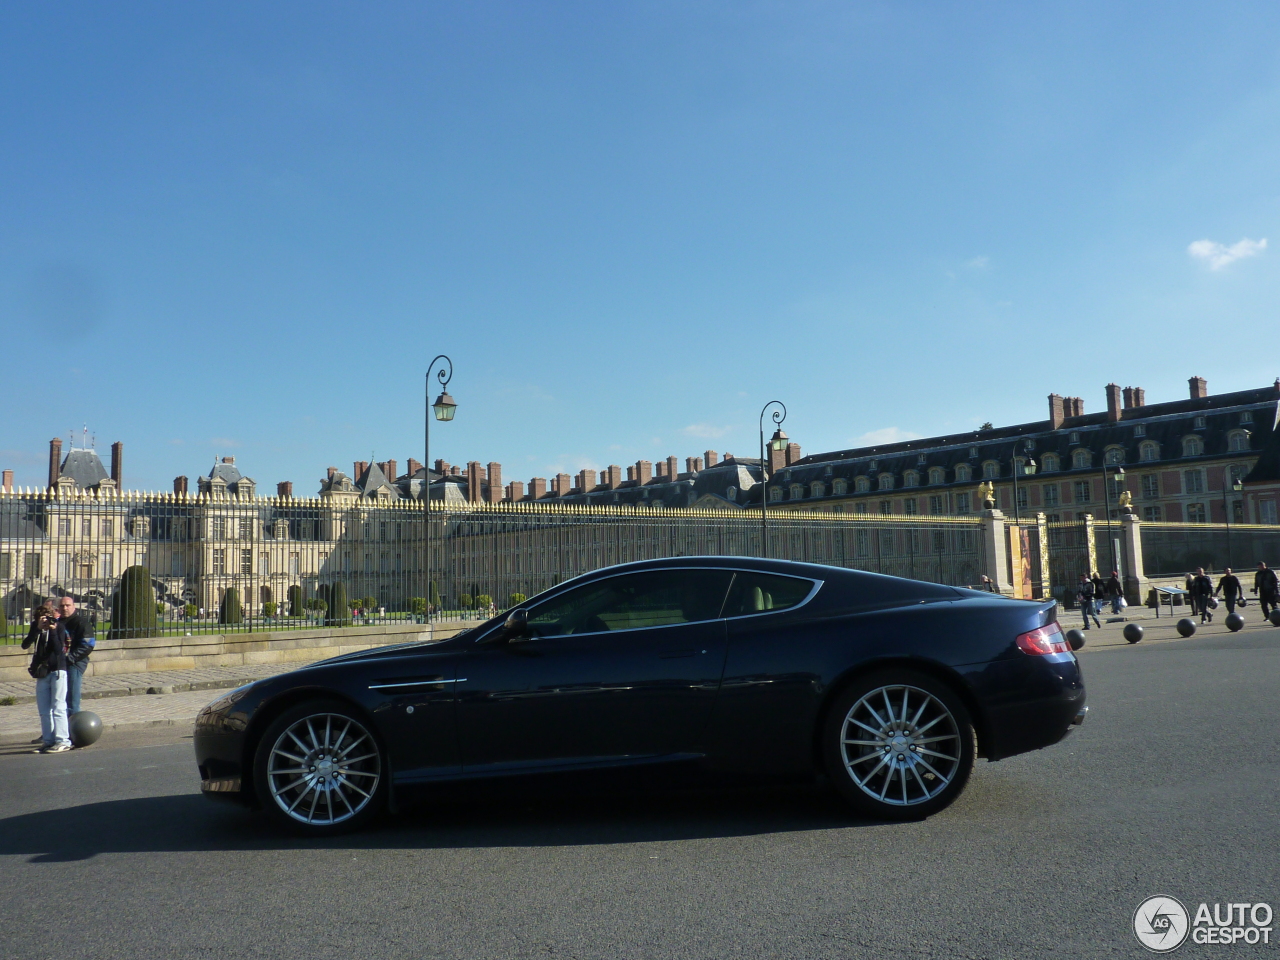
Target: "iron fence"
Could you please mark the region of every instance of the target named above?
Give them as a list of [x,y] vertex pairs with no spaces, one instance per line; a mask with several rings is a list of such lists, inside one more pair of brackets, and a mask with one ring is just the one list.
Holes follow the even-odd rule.
[[[1221,524],[1179,524],[1144,522],[1141,526],[1143,564],[1147,577],[1181,576],[1202,566],[1212,573],[1231,566],[1237,573],[1252,571],[1260,560],[1272,566],[1280,563],[1280,527],[1269,525]],[[1246,587],[1253,582],[1246,577]]]

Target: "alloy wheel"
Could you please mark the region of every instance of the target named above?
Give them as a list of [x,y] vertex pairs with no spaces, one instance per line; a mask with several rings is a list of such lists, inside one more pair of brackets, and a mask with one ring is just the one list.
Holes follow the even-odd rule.
[[356,720],[337,713],[317,713],[300,718],[286,728],[275,741],[267,760],[266,778],[272,799],[282,813],[298,823],[310,826],[331,826],[352,819],[373,802],[381,777],[380,751],[371,734]]
[[902,807],[910,807],[931,801],[950,785],[962,767],[962,743],[960,725],[944,703],[926,690],[906,684],[880,686],[863,695],[848,711],[841,726],[840,755],[850,779],[865,794],[877,802]]

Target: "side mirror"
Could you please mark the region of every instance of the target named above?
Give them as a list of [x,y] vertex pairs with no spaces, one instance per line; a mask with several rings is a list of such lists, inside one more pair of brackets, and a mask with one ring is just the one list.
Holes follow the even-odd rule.
[[509,641],[528,638],[528,610],[523,608],[518,608],[510,612],[505,621],[503,629],[503,638]]

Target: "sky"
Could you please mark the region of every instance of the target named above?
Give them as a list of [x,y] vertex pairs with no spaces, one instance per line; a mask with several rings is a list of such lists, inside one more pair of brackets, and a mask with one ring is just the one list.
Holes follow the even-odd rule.
[[1188,376],[1205,376],[1213,393],[1264,386],[1280,375],[1280,6],[1273,3],[588,2],[344,3],[7,3],[0,15],[0,341],[7,356],[0,461],[22,486],[45,483],[49,438],[89,430],[101,452],[123,440],[126,488],[165,489],[228,455],[266,491],[283,479],[312,496],[328,465],[423,456],[424,374],[436,354],[452,357],[456,420],[431,429],[431,458],[502,463],[506,480],[716,451],[755,456],[760,408],[774,398],[787,404],[786,431],[807,453],[1046,418],[1048,392],[1084,397],[1086,411],[1105,409],[1104,384],[1143,386],[1149,403],[1186,397]]

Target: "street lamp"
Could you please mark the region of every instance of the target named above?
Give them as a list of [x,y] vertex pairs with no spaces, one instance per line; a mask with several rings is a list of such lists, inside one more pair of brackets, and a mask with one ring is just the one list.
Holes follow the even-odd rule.
[[[1232,504],[1229,500],[1226,491],[1226,485],[1224,485],[1224,517],[1226,524],[1227,548],[1227,561],[1224,566],[1233,566],[1232,561],[1230,522]],[[1236,494],[1241,494],[1243,487],[1241,479],[1233,473],[1228,473],[1231,478],[1230,491]]]
[[768,463],[764,432],[764,424],[765,414],[774,406],[770,416],[777,428],[768,445],[768,451],[778,451],[785,450],[788,439],[781,429],[781,423],[786,419],[786,407],[781,401],[774,400],[769,402],[762,408],[759,419],[762,501],[762,553],[765,558],[769,556],[767,525],[768,476]]
[[[1109,547],[1109,554],[1111,563],[1110,570],[1114,571],[1118,570],[1116,563],[1115,542],[1112,530],[1112,522],[1110,502],[1110,485],[1108,481],[1108,464],[1104,462],[1102,471],[1104,482],[1104,500],[1107,516],[1107,527]],[[1114,465],[1114,471],[1117,488],[1125,476],[1125,472],[1122,465]]]
[[1026,476],[1033,476],[1037,468],[1036,461],[1030,457],[1025,458],[1017,457],[1016,450],[1012,463],[1014,507],[1015,515],[1015,523],[1020,523],[1020,506],[1018,492],[1018,478],[1020,473]]
[[[430,362],[426,376],[425,404],[429,406],[437,420],[447,422],[453,420],[457,404],[446,390],[452,376],[452,360],[445,355],[438,355]],[[427,622],[431,621],[431,599],[430,510],[430,474],[431,470],[429,430],[431,416],[428,412],[424,417],[424,474],[422,492],[424,515],[424,548],[425,598],[427,609]],[[441,391],[435,402],[431,402],[431,387],[432,371],[437,362],[442,360],[447,364],[447,369],[443,366],[435,373],[441,385]]]

